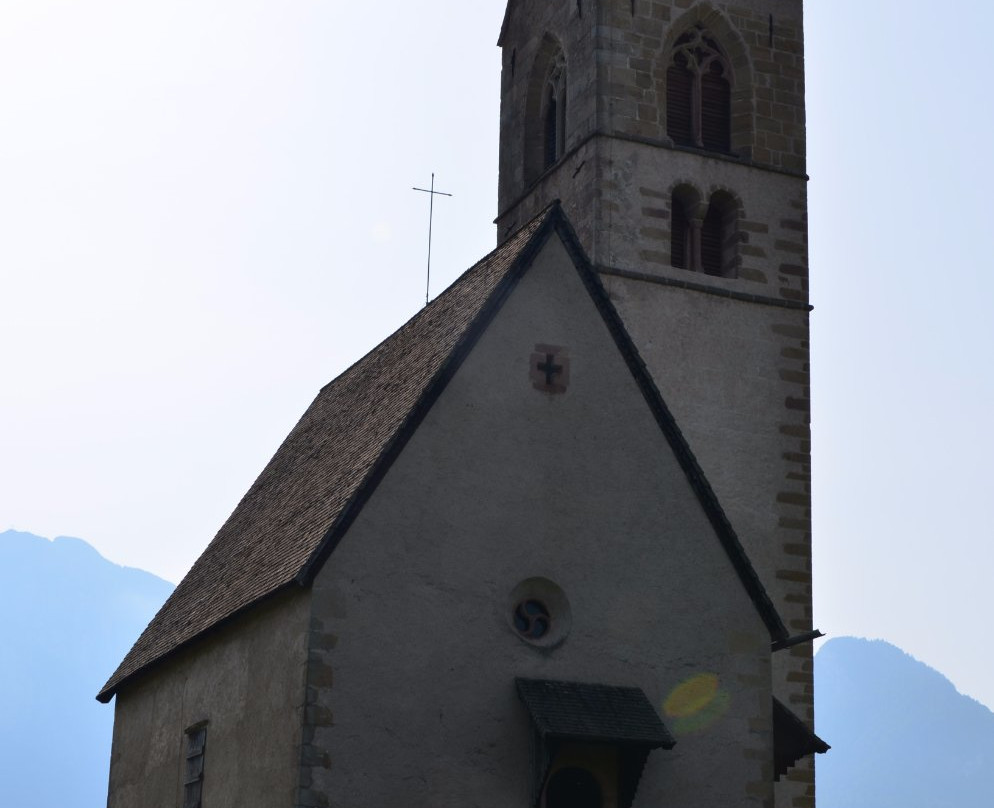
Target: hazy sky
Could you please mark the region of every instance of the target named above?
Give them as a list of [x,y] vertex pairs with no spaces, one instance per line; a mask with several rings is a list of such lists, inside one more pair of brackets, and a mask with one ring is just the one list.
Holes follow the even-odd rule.
[[[494,246],[500,53],[495,46],[504,0],[355,3],[318,0],[0,0],[0,527],[85,538],[111,560],[180,579],[320,387],[411,316],[423,302],[428,200],[410,189],[431,180],[456,196],[436,204],[432,294]],[[992,105],[986,66],[994,8],[979,0],[807,0],[814,401],[816,625],[828,633],[883,637],[941,670],[964,691],[994,706],[994,669],[988,648],[994,541],[984,508],[994,492],[987,459],[994,451],[991,299],[994,289],[989,255]]]

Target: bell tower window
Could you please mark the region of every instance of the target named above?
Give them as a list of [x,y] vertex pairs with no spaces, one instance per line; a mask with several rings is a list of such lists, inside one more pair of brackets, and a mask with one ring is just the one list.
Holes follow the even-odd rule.
[[544,138],[543,169],[548,169],[562,158],[565,152],[566,72],[564,59],[561,51],[554,61],[545,84],[544,103]]
[[690,219],[683,200],[675,193],[672,200],[671,226],[672,230],[671,247],[671,265],[675,268],[686,269],[693,267],[690,255],[690,247],[692,242],[690,228]]
[[722,255],[723,233],[721,212],[710,206],[703,222],[701,237],[701,258],[702,270],[708,275],[721,275],[722,261]]
[[681,185],[674,189],[671,198],[671,238],[670,247],[671,265],[675,268],[698,271],[700,267],[700,194],[690,185]]
[[544,167],[548,168],[557,161],[559,149],[557,101],[553,90],[550,86],[546,99]]
[[689,68],[687,56],[678,52],[667,72],[667,134],[679,145],[694,145],[693,106],[695,77]]
[[737,206],[734,199],[726,192],[718,191],[712,195],[701,229],[701,270],[710,275],[724,277],[735,277],[737,273],[736,263],[737,257]]
[[564,157],[567,143],[567,68],[565,54],[559,42],[549,34],[543,38],[531,70],[525,109],[523,164],[525,183],[532,183]]
[[729,192],[722,190],[714,191],[709,200],[703,201],[697,190],[688,185],[679,185],[671,194],[671,212],[670,265],[674,267],[721,277],[736,277],[738,261],[738,203]]
[[671,62],[667,70],[667,133],[675,144],[726,153],[731,149],[731,111],[732,89],[730,65],[718,43],[708,31],[700,26],[694,26],[677,39]]
[[715,59],[710,62],[707,72],[701,75],[701,140],[704,148],[713,151],[730,152],[730,126],[731,86],[726,77],[726,69],[721,60]]

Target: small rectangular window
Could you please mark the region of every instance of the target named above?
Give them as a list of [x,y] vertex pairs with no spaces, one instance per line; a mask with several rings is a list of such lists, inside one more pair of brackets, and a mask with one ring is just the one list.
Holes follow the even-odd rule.
[[204,773],[204,762],[206,745],[207,725],[205,721],[188,729],[185,731],[186,741],[183,808],[202,808],[202,797]]

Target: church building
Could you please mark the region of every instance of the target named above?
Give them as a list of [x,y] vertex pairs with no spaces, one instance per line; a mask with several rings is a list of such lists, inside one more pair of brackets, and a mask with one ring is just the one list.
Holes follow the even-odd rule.
[[814,732],[811,568],[809,331],[802,0],[509,0],[499,37],[502,65],[497,247],[403,326],[323,389],[97,697],[116,701],[108,808],[455,808],[700,808],[704,806],[814,808],[814,755],[829,748]]

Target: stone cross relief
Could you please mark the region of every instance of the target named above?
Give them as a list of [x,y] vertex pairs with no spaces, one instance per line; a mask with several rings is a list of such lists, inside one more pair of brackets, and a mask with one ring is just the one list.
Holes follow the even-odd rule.
[[529,376],[533,387],[540,391],[553,394],[561,394],[567,390],[569,383],[569,358],[566,347],[545,344],[537,344],[531,356]]

